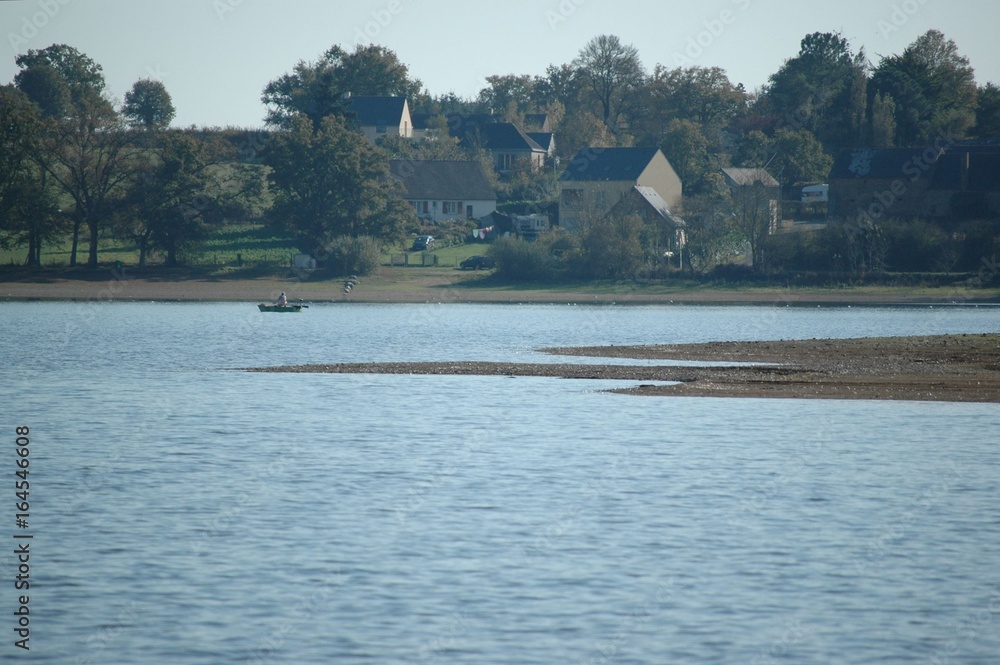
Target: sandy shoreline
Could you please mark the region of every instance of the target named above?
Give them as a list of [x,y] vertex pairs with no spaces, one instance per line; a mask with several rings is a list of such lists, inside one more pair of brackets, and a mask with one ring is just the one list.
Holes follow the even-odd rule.
[[[553,354],[597,357],[751,363],[763,363],[758,366],[645,366],[463,362],[361,363],[249,368],[257,372],[420,374],[522,376],[628,380],[637,382],[637,386],[616,391],[642,395],[906,400],[1000,403],[1000,334],[760,342],[743,342],[627,347],[559,348],[544,350]],[[679,382],[675,385],[655,385],[651,382]]]

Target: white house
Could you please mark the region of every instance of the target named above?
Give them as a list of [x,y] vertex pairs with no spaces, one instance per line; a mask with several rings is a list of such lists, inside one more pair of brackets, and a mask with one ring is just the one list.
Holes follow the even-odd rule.
[[496,193],[479,161],[468,161],[391,160],[390,165],[390,176],[400,183],[402,196],[414,209],[418,217],[436,223],[447,220],[477,220],[496,212]]

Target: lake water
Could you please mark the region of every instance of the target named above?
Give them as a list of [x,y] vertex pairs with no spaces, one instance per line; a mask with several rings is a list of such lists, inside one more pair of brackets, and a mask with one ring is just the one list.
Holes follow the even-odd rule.
[[[246,366],[317,362],[472,359],[553,362],[534,349],[553,346],[988,332],[1000,331],[1000,309],[993,307],[879,308],[491,305],[315,305],[299,315],[264,315],[249,304],[0,303],[0,392],[4,406],[0,538],[31,534],[30,653],[15,647],[18,563],[9,545],[0,556],[0,659],[54,664],[401,663],[545,664],[562,663],[997,663],[1000,655],[1000,406],[987,404],[635,397],[601,392],[616,383],[541,378],[263,374],[235,371]],[[30,528],[15,528],[15,426],[30,426]]]

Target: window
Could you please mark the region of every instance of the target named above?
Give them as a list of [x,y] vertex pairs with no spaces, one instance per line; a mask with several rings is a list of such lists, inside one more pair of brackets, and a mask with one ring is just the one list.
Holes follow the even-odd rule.
[[460,209],[458,203],[453,201],[443,201],[442,204],[442,213],[446,215],[451,215],[458,214]]
[[579,205],[581,198],[582,190],[567,189],[563,191],[562,200],[563,205],[571,207]]
[[387,125],[382,124],[380,125],[376,125],[376,132],[379,134],[385,134],[387,131]]

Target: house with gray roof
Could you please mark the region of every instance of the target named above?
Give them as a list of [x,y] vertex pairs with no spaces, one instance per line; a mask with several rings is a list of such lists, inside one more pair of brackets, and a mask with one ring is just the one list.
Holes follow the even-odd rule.
[[466,124],[464,132],[460,137],[460,144],[465,147],[483,149],[490,153],[494,162],[494,167],[499,174],[506,174],[519,170],[530,169],[536,171],[542,169],[547,155],[546,150],[513,123],[505,122],[494,122],[474,125]]
[[413,125],[406,97],[358,97],[348,97],[345,101],[348,115],[356,124],[358,128],[366,137],[374,145],[378,139],[388,135],[409,138],[413,138]]
[[669,210],[680,211],[683,192],[681,180],[659,148],[585,148],[574,156],[560,178],[559,218],[561,227],[578,229],[584,221],[602,218],[627,196],[633,195],[638,187],[651,189]]
[[908,148],[860,149],[842,151],[836,158],[829,177],[830,216],[845,218],[859,215],[871,217],[908,217],[974,219],[1000,216],[1000,142],[960,142],[954,144]]
[[490,215],[496,211],[497,195],[479,161],[393,160],[390,163],[390,177],[398,182],[402,198],[409,203],[420,218],[435,223],[450,220],[477,220]]

